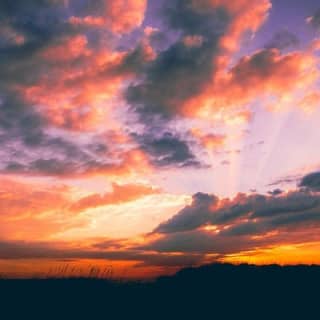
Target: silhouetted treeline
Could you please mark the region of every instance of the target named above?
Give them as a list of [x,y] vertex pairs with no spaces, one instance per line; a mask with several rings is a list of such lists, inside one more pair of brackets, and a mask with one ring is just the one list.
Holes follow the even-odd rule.
[[260,267],[248,265],[235,266],[227,264],[215,264],[196,268],[191,268],[182,270],[172,277],[162,277],[152,282],[131,282],[123,283],[104,280],[86,279],[8,280],[0,280],[0,289],[1,297],[0,304],[3,314],[9,314],[4,319],[95,319],[189,319],[295,319],[320,319],[319,301],[320,297],[320,266],[305,266],[281,267],[276,265]]

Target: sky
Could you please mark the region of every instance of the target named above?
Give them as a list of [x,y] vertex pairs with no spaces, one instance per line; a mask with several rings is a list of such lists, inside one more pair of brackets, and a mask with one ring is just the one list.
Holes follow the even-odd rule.
[[180,268],[214,262],[269,264],[320,263],[320,151],[318,147],[320,110],[320,4],[315,0],[30,0],[1,0],[0,6],[0,275],[13,277],[77,275],[91,275],[93,268],[100,268],[102,276],[144,278],[173,273]]

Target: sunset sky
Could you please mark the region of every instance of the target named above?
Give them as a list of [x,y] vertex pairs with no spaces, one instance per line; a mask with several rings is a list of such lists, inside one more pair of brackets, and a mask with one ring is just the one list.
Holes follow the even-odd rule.
[[10,0],[0,0],[0,276],[38,276],[90,272],[92,267],[111,268],[120,277],[146,277],[174,272],[179,268],[213,262],[244,262],[262,264],[320,263],[320,25],[320,4],[317,0]]

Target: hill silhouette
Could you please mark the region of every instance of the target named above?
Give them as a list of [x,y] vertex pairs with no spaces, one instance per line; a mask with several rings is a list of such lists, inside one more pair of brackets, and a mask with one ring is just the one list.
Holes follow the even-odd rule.
[[320,286],[320,266],[290,266],[282,267],[275,265],[265,266],[217,264],[193,268],[183,269],[173,276],[161,277],[151,282],[120,282],[97,279],[57,279],[1,280],[0,285],[2,314],[8,314],[3,319],[119,319],[229,319],[290,319],[294,318],[307,319],[318,319],[320,314],[318,309]]

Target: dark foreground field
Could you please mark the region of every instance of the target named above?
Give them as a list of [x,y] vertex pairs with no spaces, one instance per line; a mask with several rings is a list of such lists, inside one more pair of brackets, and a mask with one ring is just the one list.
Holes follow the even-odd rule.
[[0,280],[0,298],[1,314],[0,319],[8,320],[15,319],[121,319],[256,319],[320,319],[320,266],[304,266],[286,267],[272,266],[258,267],[245,265],[235,266],[222,264],[206,266],[199,268],[182,270],[173,277],[164,277],[150,283],[121,283],[90,279],[12,280]]

